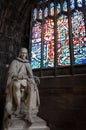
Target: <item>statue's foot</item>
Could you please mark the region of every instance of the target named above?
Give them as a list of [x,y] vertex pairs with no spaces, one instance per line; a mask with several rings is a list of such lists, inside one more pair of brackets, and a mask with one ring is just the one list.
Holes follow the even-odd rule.
[[24,119],[28,121],[28,122],[32,124],[34,122],[32,116],[26,115]]
[[20,112],[20,110],[16,110],[14,113],[15,116],[18,116]]

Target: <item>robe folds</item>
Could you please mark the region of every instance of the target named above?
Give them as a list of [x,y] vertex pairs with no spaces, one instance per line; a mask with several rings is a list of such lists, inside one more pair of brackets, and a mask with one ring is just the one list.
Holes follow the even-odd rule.
[[37,83],[35,81],[32,70],[28,61],[29,60],[23,60],[20,58],[16,58],[18,59],[13,60],[9,68],[8,75],[7,83],[6,88],[6,98],[5,111],[5,115],[4,120],[15,111],[15,104],[14,100],[13,95],[15,95],[13,89],[14,91],[14,82],[20,82],[22,87],[20,91],[24,89],[22,88],[25,87],[24,90],[25,88],[22,100],[21,111],[27,114],[30,113],[33,115],[36,115],[37,114],[40,103],[39,94],[37,86]]

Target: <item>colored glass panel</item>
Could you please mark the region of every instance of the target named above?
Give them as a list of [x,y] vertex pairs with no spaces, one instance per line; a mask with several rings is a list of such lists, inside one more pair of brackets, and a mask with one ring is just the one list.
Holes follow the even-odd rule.
[[48,0],[45,0],[46,3]]
[[77,10],[72,14],[72,29],[73,41],[74,55],[74,64],[86,64],[86,44],[85,37],[86,33],[85,35],[85,29],[84,16],[82,12]]
[[77,3],[78,7],[82,7],[82,0],[77,0]]
[[61,6],[59,2],[56,7],[56,14],[59,14],[61,11]]
[[38,2],[38,4],[42,4],[43,1],[41,0]]
[[36,20],[37,16],[37,9],[35,8],[33,12],[33,20]]
[[69,36],[68,32],[69,34],[68,21],[68,17],[62,14],[57,20],[57,49],[58,47],[57,53],[57,57],[58,65],[63,66],[70,65],[70,57],[69,42]]
[[40,22],[36,22],[32,28],[32,43],[36,43],[41,42],[41,23]]
[[41,0],[37,3],[40,4],[47,2],[49,0]]
[[67,2],[65,0],[63,3],[63,11],[67,11]]
[[43,50],[43,67],[45,68],[50,67],[54,67],[54,21],[51,19],[47,19],[43,27],[44,31],[44,35]]
[[75,1],[74,0],[70,0],[70,6],[71,10],[75,8]]
[[50,15],[53,16],[54,14],[54,3],[52,3],[54,2],[50,3]]
[[48,10],[47,6],[44,10],[44,17],[47,17],[48,15]]
[[41,8],[38,12],[38,19],[42,19],[42,10]]
[[85,6],[86,4],[86,0],[85,1]]
[[31,64],[32,68],[37,69],[35,68],[40,68],[41,62],[41,23],[40,22],[36,22],[32,28],[32,41],[31,54]]
[[38,44],[32,44],[31,58],[31,67],[34,69],[40,68],[41,62],[41,43],[36,43]]

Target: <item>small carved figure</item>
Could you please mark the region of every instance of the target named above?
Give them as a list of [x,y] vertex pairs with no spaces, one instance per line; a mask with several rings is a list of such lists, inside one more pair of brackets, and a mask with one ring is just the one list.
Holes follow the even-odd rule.
[[38,77],[34,76],[32,70],[28,61],[28,52],[26,48],[21,48],[20,53],[19,51],[19,56],[14,60],[12,62],[9,68],[8,75],[7,83],[6,88],[6,100],[4,116],[4,121],[3,119],[4,125],[4,130],[8,128],[9,122],[12,116],[18,117],[22,117],[27,120],[31,123],[33,122],[33,116],[36,116],[38,112],[38,110],[40,103],[39,94],[37,86],[37,82],[39,83],[40,81]]

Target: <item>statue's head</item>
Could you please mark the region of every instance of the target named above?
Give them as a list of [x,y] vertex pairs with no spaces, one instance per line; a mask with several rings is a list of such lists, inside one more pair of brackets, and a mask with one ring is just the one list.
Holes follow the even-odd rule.
[[19,57],[24,60],[27,59],[28,59],[28,50],[25,48],[21,48],[19,53]]

